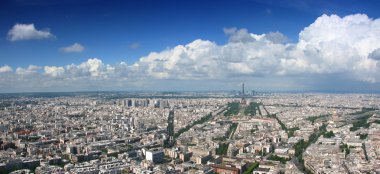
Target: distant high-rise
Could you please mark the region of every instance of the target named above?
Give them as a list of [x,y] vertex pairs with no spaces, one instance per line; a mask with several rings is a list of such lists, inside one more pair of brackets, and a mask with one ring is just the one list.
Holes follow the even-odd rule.
[[166,100],[160,100],[159,103],[159,108],[163,108],[161,109],[165,108],[168,108],[169,106],[169,102]]
[[252,90],[251,93],[252,96],[255,96],[256,94],[255,90]]
[[168,119],[168,124],[167,129],[168,133],[168,137],[164,142],[164,147],[173,147],[175,143],[174,132],[174,110],[172,110],[169,112]]

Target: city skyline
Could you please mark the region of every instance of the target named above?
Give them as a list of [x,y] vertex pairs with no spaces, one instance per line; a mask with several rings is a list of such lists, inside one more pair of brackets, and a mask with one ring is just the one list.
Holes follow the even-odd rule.
[[262,91],[323,91],[346,92],[380,92],[380,13],[377,9],[379,3],[375,1],[347,1],[343,2],[333,1],[237,1],[221,1],[217,3],[210,1],[114,1],[110,2],[93,0],[60,2],[37,0],[1,1],[1,15],[5,17],[1,22],[0,37],[0,92],[56,92],[89,91],[210,91],[237,90],[243,82],[251,89]]
[[128,173],[141,174],[312,174],[329,173],[340,174],[353,173],[357,174],[380,173],[380,1],[338,0],[113,0],[0,0],[0,89],[0,174],[124,174]]

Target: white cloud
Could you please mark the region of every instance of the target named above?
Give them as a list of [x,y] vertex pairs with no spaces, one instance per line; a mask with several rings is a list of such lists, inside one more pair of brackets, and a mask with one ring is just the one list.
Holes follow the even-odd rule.
[[[369,19],[364,13],[342,17],[331,15],[324,15],[320,17],[313,23],[300,32],[298,41],[294,43],[289,43],[288,38],[279,32],[272,32],[261,34],[250,33],[247,29],[225,28],[224,32],[229,37],[229,41],[223,45],[219,45],[211,41],[198,39],[184,45],[180,45],[158,52],[152,52],[131,65],[122,62],[117,64],[105,64],[101,59],[93,58],[79,64],[72,64],[61,67],[45,67],[45,76],[40,77],[37,69],[40,67],[17,68],[15,74],[36,74],[37,80],[52,80],[47,83],[39,83],[47,86],[60,84],[73,85],[76,89],[96,87],[124,89],[125,86],[144,85],[153,88],[181,82],[191,83],[207,83],[212,86],[224,84],[231,86],[238,81],[248,81],[265,89],[272,85],[278,88],[282,86],[292,89],[299,87],[305,88],[320,85],[338,85],[342,81],[349,81],[353,83],[380,84],[380,37],[380,19]],[[169,85],[166,89],[171,89]]]
[[228,70],[233,71],[231,72],[235,72],[239,74],[250,74],[254,72],[247,64],[243,63],[229,63],[228,66]]
[[312,24],[304,29],[300,34],[300,39],[297,45],[297,50],[301,59],[297,60],[305,62],[309,72],[330,73],[345,73],[349,76],[359,80],[375,82],[380,80],[379,71],[375,64],[378,62],[369,60],[370,54],[380,47],[380,40],[378,36],[380,35],[380,19],[370,19],[367,15],[361,14],[357,14],[355,15],[350,15],[342,18],[336,15],[332,15],[330,16],[324,15],[320,17]]
[[253,35],[249,33],[247,29],[243,28],[244,29],[238,29],[234,27],[232,28],[224,28],[223,30],[225,34],[229,36],[229,42],[249,42],[257,40],[255,38],[256,35]]
[[[141,74],[147,74],[154,77],[164,79],[221,79],[240,74],[244,75],[265,74],[275,73],[278,68],[280,62],[276,59],[278,55],[282,55],[285,51],[287,47],[286,45],[276,44],[268,40],[264,37],[265,35],[260,36],[248,33],[247,37],[251,37],[251,39],[245,39],[231,35],[232,41],[224,45],[218,45],[213,42],[205,40],[196,40],[186,45],[180,45],[168,50],[163,51],[159,53],[152,53],[147,56],[140,59],[136,64],[139,70]],[[238,36],[242,34],[239,32],[235,32]]]
[[69,77],[75,78],[82,77],[80,78],[86,77],[90,77],[94,79],[99,78],[103,78],[110,73],[115,73],[115,68],[109,65],[108,66],[104,64],[101,59],[96,58],[92,58],[94,59],[89,59],[85,62],[82,63],[78,65],[73,64],[69,65],[66,66],[67,73],[69,74]]
[[286,36],[281,33],[277,31],[275,32],[270,32],[265,35],[266,39],[274,43],[283,44],[289,41],[289,40]]
[[26,69],[19,67],[16,69],[16,74],[21,75],[30,75],[36,73],[37,73],[38,70],[42,68],[41,67],[34,65],[29,65]]
[[63,67],[51,66],[46,66],[44,67],[45,75],[46,75],[56,78],[56,77],[60,77],[63,76],[65,71]]
[[56,37],[54,35],[50,33],[49,29],[41,30],[37,30],[34,25],[35,24],[15,24],[8,32],[7,36],[10,41],[28,40],[37,39],[45,39],[52,38]]
[[100,72],[101,68],[103,65],[102,61],[99,59],[96,58],[92,59],[88,59],[88,61],[84,63],[83,63],[79,66],[83,69],[87,70],[91,75],[91,76],[96,77],[100,75],[101,74]]
[[196,40],[184,46],[180,45],[171,49],[163,51],[159,53],[152,53],[147,56],[142,58],[136,63],[141,70],[148,74],[157,78],[172,79],[221,79],[236,75],[265,76],[274,76],[278,75],[282,76],[295,75],[302,76],[306,74],[334,74],[338,73],[345,74],[347,79],[375,82],[380,81],[378,53],[376,50],[380,48],[380,19],[370,19],[365,14],[348,15],[342,18],[336,15],[324,15],[320,17],[313,23],[300,32],[300,37],[298,43],[288,43],[288,39],[284,35],[279,32],[272,32],[265,34],[257,34],[249,33],[247,29],[225,28],[224,31],[229,37],[229,42],[223,45],[218,45],[212,42],[204,40]]
[[13,70],[10,66],[6,65],[2,66],[0,68],[0,73],[12,72]]
[[36,65],[29,65],[27,69],[29,71],[33,71],[34,72],[40,69],[41,69],[41,67]]
[[75,44],[66,47],[62,47],[60,50],[67,53],[77,52],[81,52],[84,51],[85,47],[78,43],[73,43]]

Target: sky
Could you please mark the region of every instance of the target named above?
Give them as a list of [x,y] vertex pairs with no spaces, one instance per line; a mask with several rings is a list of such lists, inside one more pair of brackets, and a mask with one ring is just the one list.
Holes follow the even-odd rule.
[[111,1],[91,0],[5,0],[0,2],[0,92],[50,92],[73,91],[133,91],[137,90],[162,91],[214,91],[239,89],[242,82],[249,89],[260,91],[325,91],[348,92],[380,92],[380,1],[371,1],[349,0],[342,1],[280,0],[239,0],[229,1],[197,0],[191,1],[147,0]]

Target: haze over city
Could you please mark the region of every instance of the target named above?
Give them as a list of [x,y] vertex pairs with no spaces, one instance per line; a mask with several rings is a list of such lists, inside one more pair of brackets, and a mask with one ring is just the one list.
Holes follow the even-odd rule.
[[113,1],[85,0],[81,1],[8,0],[0,2],[1,19],[0,24],[0,92],[50,92],[73,91],[214,91],[238,89],[243,81],[252,89],[267,91],[320,91],[349,92],[379,92],[380,62],[380,21],[379,2],[375,1],[273,1],[249,0],[233,1]]

